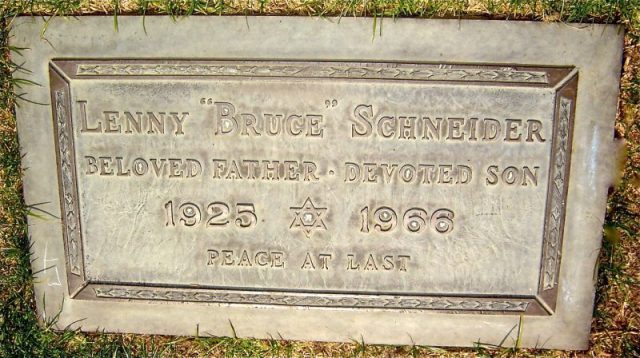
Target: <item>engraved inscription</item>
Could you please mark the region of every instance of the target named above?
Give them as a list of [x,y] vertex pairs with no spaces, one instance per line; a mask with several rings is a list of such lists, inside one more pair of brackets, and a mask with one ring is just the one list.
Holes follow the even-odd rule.
[[360,163],[346,162],[344,170],[345,174],[344,181],[348,183],[406,183],[410,184],[414,183],[427,184],[450,185],[463,185],[471,183],[473,176],[473,171],[471,166],[462,164],[436,163]]
[[261,114],[249,113],[240,113],[236,114],[236,108],[232,103],[224,102],[214,102],[215,107],[214,124],[214,133],[217,135],[228,135],[239,134],[245,136],[253,136],[257,137],[264,136],[318,137],[322,139],[324,132],[324,120],[323,116],[319,114],[297,113],[292,114],[278,113],[265,113]]
[[[422,208],[410,208],[404,212],[402,223],[402,228],[410,233],[420,233],[430,228],[437,233],[444,234],[451,232],[454,226],[453,224],[454,212],[448,209],[436,209],[432,214],[428,214],[426,210]],[[370,233],[370,225],[375,231],[382,232],[389,232],[396,228],[398,224],[398,215],[394,209],[384,206],[370,210],[367,205],[360,211],[362,220],[360,232]]]
[[508,185],[514,185],[525,186],[529,185],[536,186],[538,185],[538,172],[540,168],[539,166],[530,167],[526,166],[519,168],[512,166],[508,166],[503,169],[496,165],[492,165],[487,168],[487,172],[486,185],[495,185],[502,183]]
[[320,180],[318,172],[318,165],[312,161],[250,159],[212,159],[212,179],[233,179],[252,180],[275,181],[316,181]]
[[356,106],[350,119],[353,123],[351,129],[351,135],[356,138],[365,137],[379,137],[389,139],[436,141],[503,142],[511,143],[524,142],[545,142],[546,133],[544,136],[542,121],[535,119],[506,119],[450,117],[440,115],[422,114],[406,114],[398,115],[390,113],[378,113],[374,110],[374,106],[369,104],[361,104]]
[[131,158],[119,156],[85,156],[83,164],[85,168],[84,174],[88,176],[98,175],[103,176],[132,177],[149,176],[171,178],[194,178],[200,176],[203,170],[202,164],[199,160],[192,158]]
[[395,270],[401,272],[406,272],[408,263],[411,258],[409,255],[384,255],[381,257],[377,257],[377,255],[371,254],[359,256],[354,254],[347,254],[347,270],[364,271],[377,271],[381,270],[386,271]]
[[254,227],[258,221],[254,203],[243,203],[229,204],[225,202],[214,202],[204,205],[189,202],[175,203],[171,199],[164,204],[166,221],[164,226],[171,227],[179,226],[193,227],[199,225],[203,225],[207,227],[223,227],[233,223],[240,228],[249,228]]
[[314,255],[310,254],[312,253],[307,252],[304,260],[301,266],[301,269],[306,270],[314,270],[318,269],[323,270],[329,270],[329,263],[333,257],[333,254],[323,253],[318,254],[316,260]]
[[207,266],[216,266],[220,267],[231,266],[257,267],[260,268],[266,267],[284,269],[285,267],[286,261],[284,252],[280,251],[268,250],[253,252],[245,250],[238,250],[224,249],[220,250],[214,249],[209,249],[207,252]]
[[143,134],[152,135],[165,134],[184,135],[183,126],[185,121],[189,115],[189,112],[155,112],[149,111],[145,112],[137,111],[102,111],[102,119],[94,119],[90,121],[87,117],[86,112],[87,100],[78,102],[80,117],[80,131],[86,133],[113,134]]

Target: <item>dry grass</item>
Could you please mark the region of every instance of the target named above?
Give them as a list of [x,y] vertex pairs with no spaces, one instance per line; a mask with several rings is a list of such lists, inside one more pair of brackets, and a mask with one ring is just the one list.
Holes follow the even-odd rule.
[[313,16],[381,16],[466,18],[473,17],[504,19],[519,19],[552,21],[611,22],[621,23],[634,30],[640,19],[639,0],[633,0],[440,0],[252,0],[83,0],[5,0],[5,12],[40,15],[127,14],[167,14],[176,16],[189,15],[290,15]]
[[[202,0],[160,1],[132,0],[62,0],[28,1],[5,0],[0,6],[0,44],[4,55],[0,60],[0,180],[0,308],[0,355],[8,351],[6,345],[18,345],[24,356],[182,356],[186,357],[273,356],[311,356],[334,357],[338,356],[503,357],[640,357],[640,239],[640,39],[640,0],[444,0],[438,1],[416,0],[368,0],[352,1],[336,0],[208,1]],[[27,211],[21,196],[21,189],[18,146],[12,109],[15,97],[9,90],[12,84],[10,73],[16,69],[10,66],[5,35],[8,26],[3,22],[18,14],[61,15],[105,14],[111,16],[128,14],[211,15],[294,15],[317,16],[468,17],[554,21],[612,22],[624,24],[627,30],[619,112],[616,124],[617,135],[626,142],[627,159],[621,163],[620,183],[610,195],[605,233],[604,249],[601,254],[590,350],[586,352],[572,352],[473,348],[469,349],[443,349],[427,347],[372,346],[356,342],[349,344],[238,339],[96,334],[72,332],[59,333],[37,326],[34,312],[25,218]]]

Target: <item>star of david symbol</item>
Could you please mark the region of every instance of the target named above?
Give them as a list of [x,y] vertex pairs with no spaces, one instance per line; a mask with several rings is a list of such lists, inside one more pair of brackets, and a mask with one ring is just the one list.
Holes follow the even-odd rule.
[[309,196],[301,207],[291,207],[290,210],[294,213],[294,218],[290,226],[290,229],[299,229],[303,231],[308,239],[310,238],[314,230],[327,230],[326,226],[323,220],[324,215],[326,214],[327,208],[320,208],[315,206]]

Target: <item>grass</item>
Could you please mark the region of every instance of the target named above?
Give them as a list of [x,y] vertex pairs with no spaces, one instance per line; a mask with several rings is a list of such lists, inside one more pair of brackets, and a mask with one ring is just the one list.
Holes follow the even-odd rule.
[[293,342],[274,339],[260,340],[233,338],[175,337],[53,331],[48,324],[39,325],[34,307],[32,286],[34,273],[31,272],[26,217],[32,213],[22,198],[20,155],[13,109],[27,83],[16,80],[23,69],[10,61],[7,31],[11,19],[18,14],[61,16],[92,14],[112,15],[116,28],[118,16],[126,14],[167,14],[174,17],[194,15],[276,15],[474,18],[613,23],[623,24],[627,32],[625,40],[625,60],[616,130],[617,137],[625,140],[627,159],[620,163],[620,179],[609,198],[603,247],[597,277],[596,305],[591,334],[591,349],[579,355],[595,357],[640,357],[640,201],[640,0],[358,0],[272,0],[250,1],[196,0],[129,0],[50,0],[32,1],[5,0],[0,6],[0,137],[0,314],[0,357],[62,357],[75,356],[116,357],[207,356],[222,357],[251,356],[319,356],[492,357],[577,356],[572,353],[489,347],[479,343],[472,349],[446,349],[418,346],[393,346],[371,345],[359,340],[348,344],[338,343]]

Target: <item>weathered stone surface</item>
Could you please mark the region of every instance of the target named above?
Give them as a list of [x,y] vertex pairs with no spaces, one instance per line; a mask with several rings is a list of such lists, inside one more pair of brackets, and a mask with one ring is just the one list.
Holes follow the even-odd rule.
[[41,38],[42,21],[28,17],[15,20],[12,45],[31,48],[24,59],[32,74],[24,75],[44,86],[28,88],[28,99],[50,105],[23,103],[17,109],[24,156],[26,201],[56,215],[54,219],[30,218],[35,270],[38,308],[45,320],[61,312],[57,326],[122,332],[231,335],[230,321],[239,336],[316,340],[361,340],[372,343],[447,345],[514,344],[522,321],[520,346],[555,348],[586,348],[593,301],[593,276],[612,165],[613,131],[623,35],[614,26],[439,20],[385,20],[383,36],[371,39],[371,19],[251,18],[191,18],[175,22],[163,17],[146,18],[146,34],[138,17],[120,19],[117,33],[108,17],[85,17],[71,20],[54,19]]

